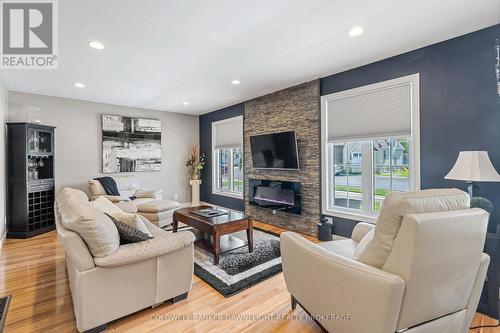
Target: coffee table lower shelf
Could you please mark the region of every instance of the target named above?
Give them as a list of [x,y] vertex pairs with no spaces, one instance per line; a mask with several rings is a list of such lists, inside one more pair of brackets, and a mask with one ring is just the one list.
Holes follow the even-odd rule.
[[[220,254],[221,254],[247,246],[248,246],[248,242],[246,242],[234,236],[230,235],[224,235],[220,237]],[[201,232],[193,228],[194,234],[195,232],[196,238],[195,245],[208,251],[213,253],[214,242],[213,241],[213,236],[209,234]]]
[[[196,207],[188,207],[175,210],[173,216],[173,233],[177,232],[178,228],[178,223],[181,222],[194,228],[200,233],[195,244],[209,251],[214,254],[214,264],[218,265],[221,253],[233,250],[248,245],[249,252],[253,252],[253,224],[251,218],[239,212],[229,210],[228,214],[210,218],[203,217],[192,213],[193,210],[212,208],[209,206],[200,206]],[[247,243],[231,235],[236,232],[246,230],[247,239]]]

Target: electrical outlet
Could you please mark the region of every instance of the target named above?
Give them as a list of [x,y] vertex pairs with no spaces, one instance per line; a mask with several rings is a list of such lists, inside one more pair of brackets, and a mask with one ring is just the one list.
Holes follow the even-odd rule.
[[174,194],[174,200],[178,201],[177,200],[179,199],[179,195],[178,194]]

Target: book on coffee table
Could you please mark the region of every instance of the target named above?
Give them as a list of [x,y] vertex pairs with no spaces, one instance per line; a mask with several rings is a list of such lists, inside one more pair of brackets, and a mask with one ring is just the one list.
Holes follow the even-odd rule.
[[197,215],[209,218],[228,214],[228,211],[223,209],[213,208],[204,208],[206,209],[193,210],[192,213]]

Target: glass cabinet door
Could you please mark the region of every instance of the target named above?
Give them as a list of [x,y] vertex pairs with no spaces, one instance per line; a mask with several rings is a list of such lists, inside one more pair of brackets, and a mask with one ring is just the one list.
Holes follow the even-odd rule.
[[34,153],[38,152],[38,139],[37,130],[35,129],[29,128],[28,131],[28,149],[29,153]]
[[29,128],[28,131],[28,147],[29,153],[52,153],[53,149],[53,133],[49,131],[42,130]]
[[50,132],[45,131],[41,130],[38,130],[38,151],[42,153],[52,153],[52,133]]

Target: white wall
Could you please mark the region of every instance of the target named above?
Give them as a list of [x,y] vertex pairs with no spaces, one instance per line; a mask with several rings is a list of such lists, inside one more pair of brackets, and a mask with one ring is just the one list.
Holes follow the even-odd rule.
[[7,103],[7,99],[8,95],[7,90],[2,81],[0,79],[0,247],[1,247],[3,238],[4,238],[6,230],[5,226],[6,206],[6,159],[5,152],[6,142],[5,123],[7,119],[7,112],[8,108]]
[[160,188],[164,190],[164,199],[173,199],[176,193],[179,197],[178,201],[185,202],[190,201],[190,191],[186,172],[185,163],[192,146],[199,143],[198,116],[186,115],[174,113],[148,110],[62,98],[15,92],[9,92],[9,121],[26,121],[23,106],[39,106],[42,124],[56,126],[56,165],[55,169],[56,191],[67,186],[81,189],[88,193],[88,180],[99,175],[102,171],[101,124],[101,114],[107,114],[153,118],[162,120],[162,169],[158,172],[141,172],[135,173],[145,188]]

